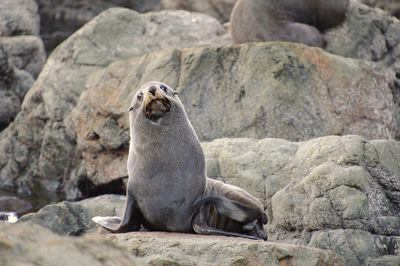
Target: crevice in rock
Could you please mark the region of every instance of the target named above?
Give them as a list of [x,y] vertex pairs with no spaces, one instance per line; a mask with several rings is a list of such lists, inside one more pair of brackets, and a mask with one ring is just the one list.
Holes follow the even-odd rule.
[[125,195],[126,186],[124,180],[128,177],[124,177],[111,181],[111,182],[99,185],[95,185],[91,180],[86,177],[79,180],[78,179],[77,186],[78,188],[81,193],[81,198],[78,199],[81,200],[86,198],[93,197],[105,194],[114,194]]
[[394,214],[395,213],[400,213],[400,191],[398,186],[397,188],[397,183],[398,177],[394,176],[390,171],[380,166],[370,167],[372,166],[367,165],[366,168],[371,177],[375,179],[377,183],[381,186],[385,194],[392,204],[393,208],[395,208]]

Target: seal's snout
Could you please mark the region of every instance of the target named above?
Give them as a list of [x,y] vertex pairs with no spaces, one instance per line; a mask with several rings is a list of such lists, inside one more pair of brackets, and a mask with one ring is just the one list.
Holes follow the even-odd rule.
[[149,92],[154,96],[155,96],[156,88],[153,86],[152,85],[149,89]]
[[169,112],[171,107],[171,103],[166,96],[160,89],[155,86],[149,86],[144,92],[144,110],[145,116],[149,119],[153,121],[157,121],[158,119],[162,117]]

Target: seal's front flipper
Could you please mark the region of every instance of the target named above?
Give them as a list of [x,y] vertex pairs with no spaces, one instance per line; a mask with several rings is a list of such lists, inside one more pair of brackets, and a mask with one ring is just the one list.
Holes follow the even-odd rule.
[[100,216],[96,216],[92,218],[92,221],[98,224],[111,231],[117,231],[121,222],[121,218],[119,217],[114,216],[102,217]]
[[128,194],[126,198],[125,206],[124,215],[122,219],[118,217],[112,216],[114,217],[102,217],[98,216],[91,218],[94,222],[99,224],[107,229],[112,232],[116,233],[120,233],[132,231],[137,231],[139,230],[143,220],[143,217],[140,211],[137,203],[135,199]]

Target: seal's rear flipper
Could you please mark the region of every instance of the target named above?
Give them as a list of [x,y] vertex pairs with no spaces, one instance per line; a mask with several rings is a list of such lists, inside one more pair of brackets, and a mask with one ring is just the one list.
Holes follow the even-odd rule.
[[250,239],[255,240],[264,240],[264,239],[257,237],[245,234],[238,233],[234,232],[230,232],[214,228],[209,227],[202,224],[193,223],[192,226],[194,231],[199,234],[202,235],[217,235],[228,236],[241,237]]
[[102,226],[111,231],[116,232],[118,229],[121,222],[121,218],[120,217],[112,216],[104,217],[98,216],[96,216],[92,218],[92,221]]
[[224,215],[236,221],[243,222],[251,220],[255,217],[257,217],[257,209],[250,208],[238,202],[232,201],[220,196],[204,196],[193,203],[194,210],[198,210],[202,205],[206,205],[210,203],[214,203],[219,213]]

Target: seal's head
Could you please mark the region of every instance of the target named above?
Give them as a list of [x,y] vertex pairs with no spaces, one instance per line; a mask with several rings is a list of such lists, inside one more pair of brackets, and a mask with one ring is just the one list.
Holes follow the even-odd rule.
[[175,91],[167,85],[163,83],[155,81],[151,81],[143,85],[138,91],[132,101],[129,111],[133,114],[137,116],[144,116],[146,120],[147,120],[154,124],[160,124],[164,118],[168,116],[172,110],[178,106],[178,110],[182,105]]

